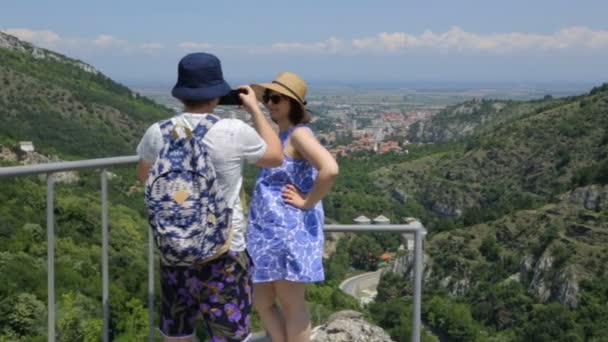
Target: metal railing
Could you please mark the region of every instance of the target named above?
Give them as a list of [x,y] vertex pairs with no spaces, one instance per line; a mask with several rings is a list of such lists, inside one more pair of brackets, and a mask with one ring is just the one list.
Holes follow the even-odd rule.
[[[56,337],[55,281],[54,210],[54,173],[91,168],[100,169],[101,181],[101,194],[102,208],[101,213],[102,235],[102,302],[103,318],[102,341],[109,342],[109,321],[110,317],[109,296],[108,234],[109,221],[108,216],[108,181],[107,168],[135,163],[139,160],[137,156],[117,157],[21,166],[0,167],[0,178],[42,174],[46,174],[47,196],[46,216],[47,228],[47,257],[48,325],[48,342],[54,342]],[[421,322],[421,306],[423,262],[422,241],[427,232],[420,222],[416,221],[408,224],[398,225],[325,225],[324,232],[387,232],[414,233],[414,280],[412,331],[412,341],[420,342]],[[149,320],[149,341],[153,341],[155,333],[154,316],[154,243],[152,232],[148,228],[148,298]]]

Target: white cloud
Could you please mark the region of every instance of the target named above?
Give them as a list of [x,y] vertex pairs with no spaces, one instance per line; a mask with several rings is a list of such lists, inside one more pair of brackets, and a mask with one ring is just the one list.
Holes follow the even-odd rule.
[[126,52],[132,52],[135,50],[150,50],[162,48],[161,44],[155,43],[150,43],[135,45],[131,44],[127,40],[107,34],[101,34],[94,38],[69,37],[63,36],[55,32],[47,30],[35,30],[24,28],[14,28],[10,29],[3,29],[2,31],[11,35],[40,47],[56,50],[65,51],[84,51],[110,49],[120,50]]
[[[343,54],[347,55],[358,54],[395,54],[409,51],[466,52],[483,52],[493,54],[527,53],[559,51],[591,51],[608,50],[608,30],[596,30],[583,26],[566,27],[552,33],[544,34],[521,32],[487,33],[470,32],[456,26],[444,32],[435,32],[428,30],[418,34],[403,32],[381,32],[370,36],[347,39],[331,36],[325,40],[317,42],[279,42],[266,45],[216,45],[203,42],[186,41],[177,44],[178,48],[185,52],[207,50],[236,52],[246,54]],[[155,53],[164,49],[163,45],[157,42],[133,43],[121,38],[106,34],[101,34],[95,38],[65,37],[48,30],[35,30],[24,28],[14,28],[2,30],[39,46],[51,49],[81,51],[98,50],[102,49],[115,50],[130,54],[140,52]]]
[[51,46],[56,44],[61,41],[61,37],[56,33],[51,31],[45,30],[32,30],[24,28],[17,28],[13,29],[5,29],[1,31],[11,35],[15,36],[20,39],[37,45],[47,46]]
[[270,51],[274,52],[289,53],[335,53],[339,52],[345,48],[343,41],[333,36],[328,39],[322,42],[314,43],[276,43],[271,45]]
[[178,45],[179,48],[186,51],[201,50],[205,50],[210,49],[214,46],[213,45],[206,43],[200,43],[188,41],[189,42],[183,42],[179,44]]
[[128,42],[125,40],[109,35],[105,34],[100,34],[96,39],[92,40],[92,44],[95,46],[103,48],[107,48],[126,47],[128,46]]
[[154,50],[163,49],[164,47],[162,44],[158,43],[145,43],[140,45],[139,44],[139,48],[145,50]]
[[515,52],[525,52],[576,49],[608,49],[608,31],[596,30],[581,26],[564,28],[552,34],[539,34],[518,32],[498,33],[482,33],[468,32],[457,26],[443,33],[435,33],[428,30],[418,35],[402,32],[383,32],[370,37],[359,38],[346,41],[333,37],[326,41],[317,43],[300,43],[294,42],[277,44],[273,45],[273,51],[280,52],[337,53],[391,53],[408,50],[419,49],[469,51],[482,51],[500,54]]

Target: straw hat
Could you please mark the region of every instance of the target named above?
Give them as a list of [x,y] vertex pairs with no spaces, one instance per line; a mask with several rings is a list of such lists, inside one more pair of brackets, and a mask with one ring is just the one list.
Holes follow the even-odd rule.
[[270,83],[251,84],[251,86],[255,92],[258,99],[261,99],[266,89],[269,89],[276,92],[291,98],[295,100],[303,106],[307,103],[305,99],[307,92],[307,85],[305,81],[300,78],[297,74],[289,72],[282,72]]

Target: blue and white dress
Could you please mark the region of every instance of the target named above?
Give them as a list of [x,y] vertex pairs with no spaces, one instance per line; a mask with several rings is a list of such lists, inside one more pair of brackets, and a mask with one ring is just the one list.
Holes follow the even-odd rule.
[[[247,237],[247,249],[253,260],[254,265],[253,282],[257,283],[281,280],[287,280],[295,282],[315,282],[324,280],[324,273],[322,260],[324,240],[323,231],[324,214],[321,201],[309,210],[302,210],[285,203],[281,193],[288,184],[292,184],[303,193],[309,193],[314,185],[318,172],[306,159],[295,159],[285,155],[283,164],[279,167],[262,169],[256,181],[250,207]],[[295,128],[300,127],[309,128],[305,126],[297,126],[279,134],[283,147]]]

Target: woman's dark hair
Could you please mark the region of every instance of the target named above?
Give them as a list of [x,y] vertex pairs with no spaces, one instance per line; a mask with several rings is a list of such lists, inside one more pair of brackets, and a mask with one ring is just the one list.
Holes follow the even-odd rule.
[[[302,106],[300,102],[288,96],[280,94],[282,98],[289,100],[290,104],[290,110],[288,114],[288,118],[290,122],[294,125],[302,124],[306,124],[310,122],[311,116],[309,112]],[[269,96],[270,92],[267,88],[265,94]]]
[[288,117],[290,122],[295,125],[309,123],[311,119],[310,113],[300,104],[300,102],[290,97],[286,97],[290,102],[290,111]]

